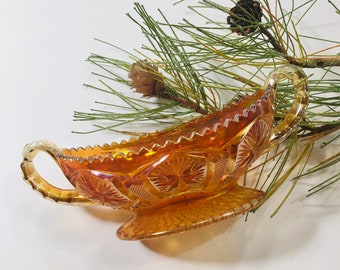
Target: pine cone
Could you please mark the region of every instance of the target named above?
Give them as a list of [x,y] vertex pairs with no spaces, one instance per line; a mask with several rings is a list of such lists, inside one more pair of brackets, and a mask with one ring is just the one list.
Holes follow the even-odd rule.
[[230,14],[227,18],[227,21],[230,26],[231,32],[235,32],[239,35],[246,35],[253,32],[257,29],[257,23],[261,22],[261,18],[263,14],[262,9],[258,1],[250,0],[239,0],[236,4],[236,6],[230,9]]
[[161,93],[164,92],[164,82],[158,70],[158,67],[149,63],[147,60],[142,60],[132,64],[129,75],[129,77],[132,81],[131,80],[131,85],[135,88],[137,92],[141,93],[145,96],[160,96]]

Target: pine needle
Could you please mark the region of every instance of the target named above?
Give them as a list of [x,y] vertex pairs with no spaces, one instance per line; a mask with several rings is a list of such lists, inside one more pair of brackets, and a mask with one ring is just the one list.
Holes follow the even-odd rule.
[[[86,86],[111,95],[107,100],[119,99],[118,103],[108,101],[95,103],[102,107],[88,112],[75,112],[74,117],[75,121],[89,121],[93,123],[94,130],[79,133],[89,133],[99,131],[114,131],[129,134],[136,132],[127,131],[129,124],[143,122],[172,125],[177,125],[200,114],[210,113],[220,109],[238,95],[242,95],[258,90],[263,84],[270,69],[283,64],[292,64],[310,70],[308,81],[310,90],[309,105],[303,120],[299,125],[296,132],[281,149],[265,154],[263,162],[255,166],[245,175],[244,183],[248,185],[248,175],[257,170],[259,177],[254,185],[266,190],[267,200],[289,179],[293,181],[291,188],[273,215],[278,211],[294,188],[299,179],[339,164],[340,152],[327,158],[310,169],[308,165],[310,154],[320,140],[328,139],[320,147],[339,144],[340,114],[340,55],[320,55],[340,46],[340,42],[306,35],[300,32],[299,27],[304,18],[314,7],[316,0],[307,0],[298,6],[293,0],[289,10],[284,6],[285,2],[277,0],[273,7],[267,0],[261,1],[264,21],[252,21],[250,26],[257,29],[245,35],[237,35],[231,31],[226,19],[231,13],[231,8],[212,1],[204,0],[193,6],[188,6],[189,10],[202,20],[202,24],[195,24],[184,18],[181,22],[170,22],[165,13],[159,10],[160,21],[155,20],[142,5],[135,3],[133,14],[128,14],[129,18],[140,28],[148,43],[132,54],[110,43],[99,40],[103,44],[114,47],[130,58],[131,62],[100,55],[92,54],[87,60],[100,70],[93,73],[99,80],[99,86],[90,85]],[[161,78],[164,82],[166,95],[146,99],[131,90],[132,85],[128,75],[133,63],[145,60],[159,68]],[[293,94],[289,85],[283,82],[278,87],[275,119],[279,122],[285,116],[291,105]],[[309,190],[308,197],[338,182],[340,176],[337,172]],[[307,52],[303,42],[319,41],[325,46],[316,52]],[[306,143],[303,150],[294,161],[290,161],[291,153],[302,138]],[[328,1],[335,9],[338,14],[339,10],[332,2]],[[297,11],[301,14],[299,18],[294,17]],[[296,176],[290,176],[300,167]],[[114,90],[118,87],[126,92]],[[175,3],[179,6],[185,0]],[[225,20],[216,20],[222,16]],[[267,167],[270,162],[271,170]],[[216,18],[211,16],[212,11]]]

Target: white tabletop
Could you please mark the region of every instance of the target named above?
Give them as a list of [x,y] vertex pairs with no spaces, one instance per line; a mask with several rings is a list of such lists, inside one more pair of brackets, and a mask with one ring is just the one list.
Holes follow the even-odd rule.
[[[287,189],[279,192],[245,223],[243,217],[223,222],[183,234],[149,241],[123,241],[116,238],[115,231],[127,217],[107,209],[72,207],[56,204],[43,199],[22,181],[20,166],[22,148],[26,143],[41,139],[48,139],[63,147],[89,145],[120,140],[120,135],[100,133],[85,135],[72,134],[71,130],[85,130],[90,128],[89,124],[72,122],[73,110],[87,111],[100,94],[81,85],[97,80],[90,73],[93,67],[84,61],[91,52],[103,53],[120,59],[121,53],[94,40],[98,38],[115,44],[127,50],[138,48],[145,40],[137,27],[125,14],[133,11],[133,1],[85,0],[80,1],[52,0],[47,1],[31,0],[3,0],[0,8],[1,42],[1,63],[0,67],[1,89],[0,109],[2,119],[1,140],[4,144],[1,151],[0,226],[0,256],[2,269],[84,269],[234,269],[310,269],[340,269],[340,200],[339,182],[331,190],[306,199],[305,195],[310,184],[318,179],[301,182],[278,214],[271,220],[270,215],[279,204]],[[321,37],[340,41],[339,27],[340,17],[327,1],[318,1],[316,10],[305,18],[300,28]],[[186,3],[174,7],[170,4],[176,1],[145,1],[141,1],[153,15],[159,7],[171,21],[176,22],[187,15],[195,21],[195,15],[185,9]],[[41,171],[59,186],[65,180],[52,161],[41,156]],[[307,44],[316,52],[315,44]]]

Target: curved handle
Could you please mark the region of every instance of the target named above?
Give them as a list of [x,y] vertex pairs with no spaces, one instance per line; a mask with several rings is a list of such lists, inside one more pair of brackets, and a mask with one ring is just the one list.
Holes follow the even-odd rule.
[[33,160],[37,153],[41,151],[48,153],[56,162],[57,158],[56,153],[58,148],[54,144],[50,142],[44,141],[40,141],[30,144],[26,145],[23,151],[23,161],[21,164],[21,168],[23,173],[23,177],[26,182],[31,185],[33,189],[40,193],[44,197],[53,200],[53,201],[68,204],[76,205],[93,204],[93,202],[79,194],[75,189],[61,189],[54,186],[49,183],[43,178],[39,174],[36,170],[34,166]]
[[271,72],[268,77],[265,84],[265,88],[267,92],[276,92],[277,86],[281,79],[289,79],[292,83],[294,87],[294,98],[293,103],[291,107],[284,120],[281,121],[278,125],[274,127],[270,142],[271,145],[277,145],[288,137],[291,132],[295,129],[297,124],[301,119],[308,104],[308,88],[307,77],[305,73],[299,68],[291,65],[284,65]]

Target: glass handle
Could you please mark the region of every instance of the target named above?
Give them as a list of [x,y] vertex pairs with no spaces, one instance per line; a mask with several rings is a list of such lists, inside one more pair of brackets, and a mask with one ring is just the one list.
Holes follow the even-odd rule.
[[53,143],[45,141],[41,141],[26,145],[23,151],[23,161],[21,164],[21,168],[23,173],[23,177],[26,182],[32,186],[32,188],[38,192],[44,197],[56,202],[68,204],[77,205],[92,204],[93,202],[79,194],[75,189],[64,189],[58,188],[52,185],[43,178],[39,174],[36,169],[33,162],[34,157],[41,151],[47,153],[56,161],[57,159],[56,155],[57,147]]
[[301,119],[308,104],[308,88],[307,77],[305,73],[300,68],[290,65],[285,65],[276,69],[270,73],[266,81],[265,86],[266,91],[273,91],[275,95],[278,83],[283,79],[288,79],[292,82],[294,89],[294,99],[291,107],[285,118],[276,126],[274,127],[272,137],[271,135],[270,144],[273,146],[278,144],[287,138],[290,134],[296,127],[297,124]]

